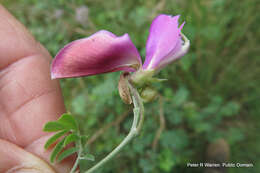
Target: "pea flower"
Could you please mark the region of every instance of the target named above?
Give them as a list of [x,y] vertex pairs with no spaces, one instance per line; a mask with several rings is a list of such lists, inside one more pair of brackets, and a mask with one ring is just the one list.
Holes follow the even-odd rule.
[[179,26],[178,20],[180,16],[173,16],[162,14],[154,19],[151,25],[146,45],[146,56],[143,66],[142,63],[141,58],[136,47],[132,42],[128,34],[125,34],[119,37],[108,31],[102,30],[95,33],[92,36],[74,41],[68,44],[59,51],[52,63],[51,72],[52,79],[57,78],[63,78],[87,76],[110,72],[121,71],[132,72],[136,72],[134,77],[137,82],[149,76],[150,77],[168,64],[181,57],[187,52],[190,44],[188,39],[181,33],[184,23]]
[[[117,36],[110,32],[109,31],[101,30],[89,37],[77,40],[70,43],[60,50],[54,59],[51,66],[51,75],[52,79],[57,78],[65,78],[86,76],[118,71],[125,71],[121,75],[118,84],[119,94],[122,100],[127,104],[133,104],[134,108],[133,109],[134,119],[129,133],[118,146],[103,159],[87,171],[87,173],[92,173],[93,172],[116,155],[127,143],[140,133],[140,130],[144,121],[144,107],[143,103],[154,100],[158,95],[156,91],[148,84],[154,81],[161,81],[161,79],[152,78],[153,76],[168,64],[181,57],[187,52],[190,44],[188,39],[181,33],[184,23],[179,26],[178,20],[180,16],[173,16],[162,14],[154,19],[151,25],[146,45],[146,56],[143,66],[142,61],[137,49],[131,40],[128,34]],[[77,167],[78,161],[83,156],[79,149],[77,160],[74,165],[71,172],[73,172]]]

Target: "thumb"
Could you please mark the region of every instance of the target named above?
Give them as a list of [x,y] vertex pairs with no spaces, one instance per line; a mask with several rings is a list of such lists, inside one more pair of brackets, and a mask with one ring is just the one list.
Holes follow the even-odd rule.
[[14,144],[11,143],[0,139],[0,172],[13,173],[55,173],[55,172],[46,162],[32,154]]

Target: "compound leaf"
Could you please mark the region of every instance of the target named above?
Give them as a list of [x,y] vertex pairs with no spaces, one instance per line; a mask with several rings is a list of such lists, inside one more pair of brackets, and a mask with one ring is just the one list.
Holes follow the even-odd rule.
[[58,120],[58,122],[62,124],[68,129],[77,131],[78,127],[77,123],[74,117],[69,114],[63,114]]
[[70,143],[77,141],[79,138],[80,140],[79,136],[74,133],[71,134],[66,137],[63,145],[64,147]]
[[71,147],[73,148],[70,148],[64,151],[58,156],[57,161],[58,162],[62,161],[62,160],[71,155],[75,153],[76,151],[77,153],[77,148],[75,147]]
[[64,130],[66,128],[62,123],[55,121],[51,121],[47,123],[44,125],[43,131],[49,132],[53,132],[61,130]]
[[65,138],[64,138],[59,142],[58,143],[53,150],[51,154],[50,159],[50,160],[52,164],[59,153],[60,153],[63,148],[63,144],[65,140]]
[[68,130],[65,130],[61,131],[55,134],[47,140],[47,141],[44,146],[45,149],[49,148],[51,144],[52,145],[55,141],[56,142],[58,138],[59,138],[68,132]]

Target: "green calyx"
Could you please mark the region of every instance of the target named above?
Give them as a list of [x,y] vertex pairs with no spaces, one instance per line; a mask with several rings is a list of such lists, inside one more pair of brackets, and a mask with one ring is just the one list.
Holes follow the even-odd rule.
[[151,83],[160,82],[167,80],[168,79],[160,79],[152,77],[156,74],[156,71],[154,70],[143,70],[141,69],[137,71],[131,75],[130,80],[135,86],[139,87],[143,87],[147,85],[150,85]]

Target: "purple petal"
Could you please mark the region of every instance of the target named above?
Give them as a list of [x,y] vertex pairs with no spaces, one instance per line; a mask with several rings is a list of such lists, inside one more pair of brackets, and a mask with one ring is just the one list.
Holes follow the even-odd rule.
[[165,15],[161,14],[154,19],[150,28],[148,39],[146,45],[146,58],[143,67],[144,70],[151,70],[155,69],[157,70],[161,68],[170,63],[176,59],[184,55],[185,54],[178,52],[182,50],[182,44],[183,42],[181,38],[181,30],[184,24],[184,22],[179,28],[179,25],[178,20],[180,16],[179,15],[175,16]]
[[52,78],[61,78],[76,77],[93,75],[97,74],[110,72],[117,71],[121,70],[130,72],[135,71],[141,66],[141,59],[139,54],[127,33],[122,36],[118,37],[112,33],[104,30],[98,32],[87,38],[77,40],[70,43],[60,50],[56,56],[52,63],[51,72]]

